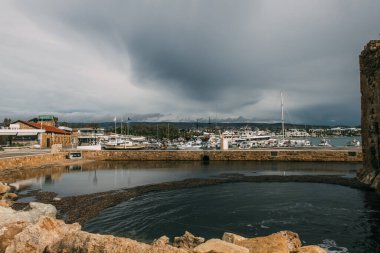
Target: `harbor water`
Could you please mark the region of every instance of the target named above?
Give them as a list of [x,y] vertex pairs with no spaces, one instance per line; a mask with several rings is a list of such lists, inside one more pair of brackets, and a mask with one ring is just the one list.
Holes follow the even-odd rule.
[[[104,210],[96,217],[88,221],[82,228],[90,232],[123,236],[142,241],[149,242],[163,235],[171,237],[181,235],[187,230],[198,236],[209,238],[220,238],[225,231],[248,237],[263,236],[282,230],[290,230],[299,233],[305,244],[318,244],[332,252],[380,252],[380,200],[373,192],[367,192],[342,186],[317,183],[250,183],[246,183],[232,183],[188,189],[182,189],[150,193],[129,200]],[[353,178],[360,167],[361,163],[313,162],[238,161],[212,162],[207,163],[197,162],[110,162],[100,161],[92,163],[65,167],[60,171],[14,182],[20,188],[20,195],[36,191],[56,192],[61,197],[130,188],[137,186],[195,178],[214,178],[226,174],[237,173],[249,176],[272,175],[334,175]],[[31,198],[25,198],[20,201],[31,201]]]
[[372,193],[364,193],[357,190],[335,185],[296,183],[234,183],[193,189],[185,189],[154,193],[144,195],[105,210],[101,215],[91,220],[84,226],[84,230],[97,233],[125,236],[142,241],[150,242],[155,238],[166,235],[171,238],[181,235],[187,230],[198,236],[209,238],[221,238],[224,232],[231,232],[247,237],[263,236],[283,230],[296,231],[300,236],[304,244],[320,245],[332,252],[380,252],[380,199]]

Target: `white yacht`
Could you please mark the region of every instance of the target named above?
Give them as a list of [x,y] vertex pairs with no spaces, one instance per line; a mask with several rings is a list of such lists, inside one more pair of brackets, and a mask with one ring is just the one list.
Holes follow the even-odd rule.
[[356,147],[360,147],[361,145],[360,141],[355,138],[354,139],[348,142],[347,145],[347,146]]
[[305,131],[307,130],[300,129],[302,130],[296,129],[288,129],[286,133],[286,136],[291,138],[296,137],[294,138],[303,137],[310,137],[310,134]]
[[201,149],[202,145],[199,143],[193,141],[189,141],[189,142],[176,146],[179,148],[177,149],[184,150],[196,150]]
[[131,140],[131,139],[124,136],[114,135],[108,137],[108,140],[105,140],[102,144],[102,149],[113,150],[136,150],[145,148],[145,146]]
[[332,147],[332,146],[327,139],[323,138],[320,140],[320,144],[319,142],[318,146],[327,147]]
[[250,141],[244,141],[240,143],[239,148],[240,149],[245,149],[243,150],[250,149],[253,147],[253,143]]
[[290,142],[290,147],[307,147],[311,146],[311,144],[309,140],[301,139],[291,139]]

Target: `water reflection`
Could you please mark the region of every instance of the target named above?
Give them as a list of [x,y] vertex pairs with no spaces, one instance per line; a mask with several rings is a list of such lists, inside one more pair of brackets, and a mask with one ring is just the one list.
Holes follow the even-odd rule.
[[68,170],[75,171],[82,171],[82,165],[78,164],[80,165],[71,165],[67,166]]
[[96,169],[95,171],[93,180],[93,184],[96,185],[97,185],[98,179],[97,180]]
[[[361,163],[344,163],[328,162],[324,163],[310,162],[242,161],[205,162],[201,161],[180,162],[176,161],[165,162],[159,161],[99,161],[78,165],[63,166],[52,170],[45,170],[46,174],[42,175],[40,169],[35,176],[29,170],[28,179],[28,185],[23,177],[22,184],[25,192],[38,189],[55,192],[62,196],[78,195],[112,190],[165,182],[181,180],[189,178],[198,178],[215,177],[221,174],[232,173],[238,173],[250,176],[257,175],[338,175],[349,177],[354,177],[357,169],[361,167]],[[18,185],[21,181],[16,182]]]

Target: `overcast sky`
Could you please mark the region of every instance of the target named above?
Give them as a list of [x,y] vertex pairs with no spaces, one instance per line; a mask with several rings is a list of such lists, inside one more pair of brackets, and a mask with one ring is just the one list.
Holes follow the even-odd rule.
[[193,120],[200,118],[224,119],[241,117],[245,122],[275,122],[281,120],[281,90],[284,95],[285,121],[291,123],[332,124],[344,124],[355,125],[360,123],[360,97],[358,57],[364,45],[371,39],[380,39],[380,0],[274,0],[226,1],[189,0],[177,1],[78,0],[74,1],[2,0],[0,4],[0,117],[10,117],[14,119],[27,119],[32,116],[49,113],[58,116],[61,121],[87,122],[112,121],[114,117],[129,117],[136,121]]

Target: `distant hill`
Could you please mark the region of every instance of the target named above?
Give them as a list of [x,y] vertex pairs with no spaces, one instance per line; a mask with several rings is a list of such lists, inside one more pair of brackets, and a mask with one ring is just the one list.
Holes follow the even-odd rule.
[[[254,129],[254,128],[265,129],[281,129],[281,123],[234,123],[198,122],[138,122],[134,122],[132,121],[128,123],[132,126],[141,125],[160,125],[160,126],[169,124],[170,126],[174,126],[179,129],[227,129],[248,127]],[[108,129],[113,129],[115,125],[115,122],[84,123],[80,123],[60,122],[60,125],[69,127],[73,128],[94,127],[98,127]],[[321,128],[324,129],[330,128],[335,126],[320,125],[316,125],[292,124],[285,123],[285,128],[311,129]],[[121,127],[120,126],[120,122],[117,122],[117,128]],[[353,127],[349,126],[339,125],[341,127]],[[123,125],[126,126],[126,122],[123,122]],[[355,127],[360,127],[359,125]]]

